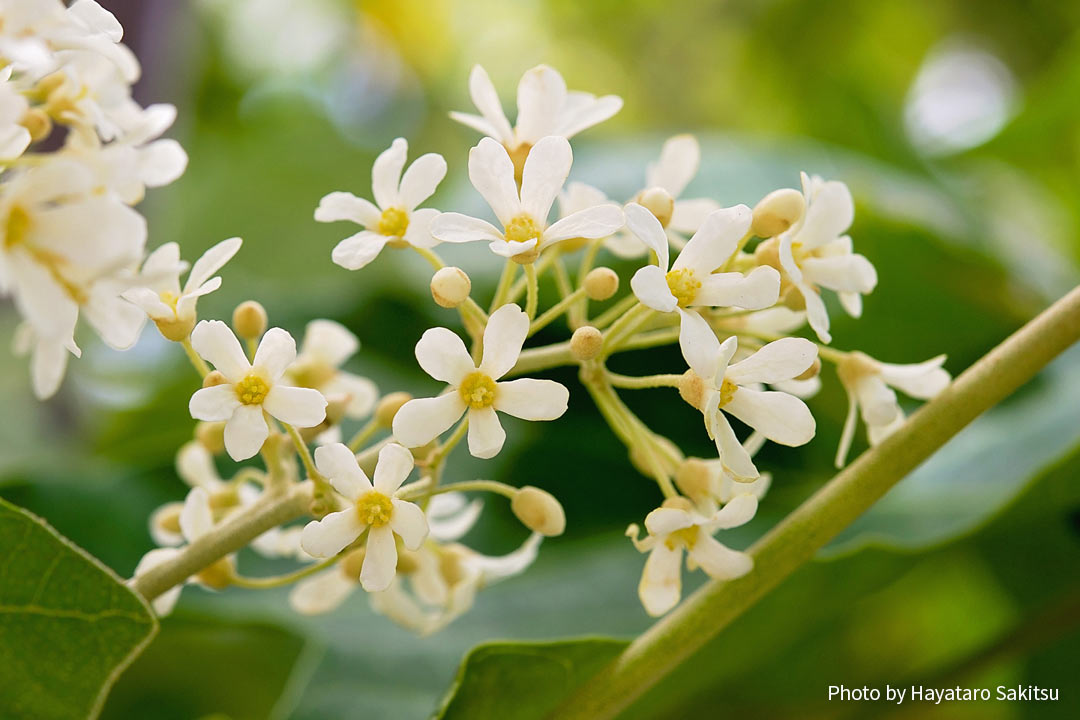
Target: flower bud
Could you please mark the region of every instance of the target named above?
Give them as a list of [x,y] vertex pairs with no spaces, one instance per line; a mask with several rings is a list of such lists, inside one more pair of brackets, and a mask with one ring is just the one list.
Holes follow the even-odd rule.
[[566,524],[565,514],[561,505],[556,498],[549,493],[533,486],[526,486],[519,489],[515,494],[511,502],[511,508],[517,518],[529,529],[549,537],[560,535],[564,532]]
[[651,212],[659,221],[662,226],[667,227],[671,220],[674,208],[674,199],[664,188],[654,187],[641,191],[634,200]]
[[471,291],[471,281],[469,277],[464,271],[456,267],[448,266],[440,269],[432,276],[430,284],[430,291],[435,302],[440,306],[446,308],[455,308],[467,299]]
[[612,269],[605,267],[597,267],[589,272],[584,279],[585,294],[592,301],[604,301],[611,298],[619,288],[619,277]]
[[354,581],[358,581],[366,553],[365,547],[361,547],[347,553],[342,559],[339,566],[346,578]]
[[24,115],[19,122],[29,133],[33,142],[38,142],[48,137],[52,130],[53,126],[52,121],[47,113],[39,108],[31,108]]
[[412,399],[411,394],[401,391],[387,394],[379,400],[375,410],[374,417],[379,426],[385,428],[390,428],[394,418],[400,408],[407,402]]
[[603,345],[603,335],[598,329],[592,326],[582,326],[573,332],[570,342],[570,351],[573,358],[578,361],[586,361],[595,358],[599,353]]
[[233,580],[236,576],[235,571],[234,559],[228,556],[219,559],[199,572],[194,577],[196,581],[209,588],[216,590],[221,590],[231,585]]
[[173,342],[181,342],[189,338],[196,321],[195,317],[155,320],[153,321],[163,337]]
[[697,502],[709,497],[712,493],[713,483],[713,473],[706,462],[699,458],[688,458],[677,469],[675,477],[675,484],[682,493]]
[[820,357],[816,357],[809,368],[799,375],[794,378],[795,380],[804,381],[809,380],[817,376],[820,372],[822,365]]
[[204,377],[202,385],[205,388],[228,384],[229,382],[225,376],[219,370],[213,370]]
[[233,313],[232,322],[234,329],[239,337],[249,340],[257,340],[265,332],[268,322],[267,312],[261,304],[252,300],[244,302],[237,306]]
[[200,444],[213,454],[219,454],[224,452],[224,422],[210,422],[202,421],[196,424],[195,433],[195,437]]
[[788,188],[784,188],[772,192],[765,196],[753,209],[752,232],[759,237],[770,238],[780,234],[787,230],[802,217],[805,209],[805,200],[802,194],[796,190]]

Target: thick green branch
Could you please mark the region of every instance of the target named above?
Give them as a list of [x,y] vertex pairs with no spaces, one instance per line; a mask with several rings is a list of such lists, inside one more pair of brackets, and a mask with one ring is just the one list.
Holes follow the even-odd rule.
[[678,608],[639,637],[613,663],[583,685],[552,717],[568,720],[578,719],[599,720],[616,716],[807,561],[898,482],[984,411],[997,404],[1037,374],[1045,365],[1080,338],[1080,287],[1039,315],[959,376],[953,384],[915,413],[896,433],[858,458],[750,548],[755,570],[742,578],[729,582],[710,581]]

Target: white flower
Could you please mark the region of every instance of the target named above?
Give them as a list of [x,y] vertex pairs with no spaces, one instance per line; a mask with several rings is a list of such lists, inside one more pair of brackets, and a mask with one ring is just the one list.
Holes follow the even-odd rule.
[[867,427],[868,438],[871,445],[877,445],[897,429],[906,419],[893,388],[897,388],[914,399],[931,399],[946,388],[952,377],[942,366],[946,359],[944,354],[918,364],[893,364],[880,362],[860,352],[851,352],[837,366],[837,372],[848,395],[849,407],[836,458],[836,467],[843,467],[854,436],[857,417],[859,413]]
[[295,342],[289,333],[279,328],[272,328],[264,335],[256,351],[253,362],[249,363],[236,337],[225,323],[215,320],[200,322],[191,334],[191,343],[195,351],[224,375],[229,383],[200,389],[190,398],[189,409],[195,419],[207,421],[226,421],[224,436],[226,450],[235,461],[246,459],[258,453],[270,432],[263,411],[283,422],[300,428],[313,427],[325,420],[326,399],[317,390],[289,386],[280,382],[287,367],[296,359]]
[[142,309],[155,323],[165,337],[176,342],[189,337],[197,319],[196,305],[199,297],[217,290],[222,282],[220,277],[211,277],[234,256],[241,246],[242,240],[237,237],[220,242],[209,249],[195,262],[181,290],[179,276],[188,266],[181,261],[179,246],[173,242],[164,244],[148,256],[143,265],[139,279],[147,285],[128,289],[122,296]]
[[362,418],[370,414],[378,397],[377,388],[369,379],[339,369],[359,348],[359,342],[355,335],[342,325],[331,320],[315,320],[308,323],[297,358],[286,370],[286,376],[293,385],[317,389],[327,398],[346,397],[346,416],[353,418]]
[[39,337],[31,324],[24,322],[17,327],[14,338],[13,348],[16,355],[31,355],[30,368],[32,389],[37,398],[44,399],[52,396],[57,391],[66,371],[69,354],[77,357],[81,356],[81,351],[75,343],[73,337],[65,340],[61,340],[44,337]]
[[24,152],[31,142],[30,132],[21,123],[29,108],[29,104],[26,99],[5,75],[10,76],[11,69],[0,70],[0,161],[6,162],[16,159]]
[[680,345],[685,347],[686,320],[690,316],[700,317],[693,308],[701,306],[752,309],[767,308],[775,303],[779,295],[780,277],[776,270],[767,266],[757,267],[747,275],[737,272],[714,273],[716,269],[724,265],[736,252],[739,241],[749,229],[751,220],[750,209],[742,205],[714,211],[707,216],[699,229],[689,241],[669,270],[669,252],[667,236],[654,214],[636,203],[630,203],[625,208],[628,227],[657,255],[659,265],[648,265],[639,269],[631,279],[631,288],[641,302],[656,311],[679,313],[681,326]]
[[686,400],[703,412],[708,433],[715,441],[725,466],[740,478],[756,478],[759,474],[746,448],[739,442],[724,413],[729,413],[774,442],[790,446],[803,445],[814,436],[816,428],[814,418],[803,401],[784,392],[759,390],[757,384],[771,384],[797,377],[812,365],[817,355],[816,344],[801,338],[785,338],[769,343],[743,361],[728,365],[737,348],[737,339],[734,335],[721,343],[703,318],[692,313],[683,317],[682,333],[686,340],[681,349],[691,371],[680,390]]
[[509,152],[519,154],[523,159],[531,147],[545,137],[554,135],[568,139],[579,132],[610,118],[622,108],[622,99],[613,95],[598,97],[581,91],[568,91],[562,76],[551,67],[540,65],[527,71],[519,82],[517,97],[518,111],[515,128],[511,126],[503,110],[494,86],[486,72],[479,64],[472,68],[469,80],[470,96],[480,115],[450,112],[451,118],[482,133],[504,145]]
[[638,540],[639,528],[634,523],[626,531],[639,551],[649,552],[639,587],[639,597],[646,611],[653,616],[663,615],[677,604],[681,596],[681,567],[684,549],[688,554],[687,565],[692,570],[699,566],[713,579],[728,580],[743,576],[753,568],[753,559],[745,553],[729,549],[712,536],[718,530],[740,526],[750,521],[756,513],[757,499],[753,494],[739,494],[713,515],[706,516],[696,512],[685,498],[672,498],[646,516],[645,525],[649,535],[643,540]]
[[333,262],[351,271],[362,268],[376,258],[385,245],[411,245],[418,248],[429,248],[437,244],[429,230],[430,223],[438,214],[437,210],[416,208],[432,195],[446,174],[447,167],[443,157],[432,152],[421,156],[402,174],[407,155],[407,141],[397,137],[388,149],[377,156],[372,171],[372,189],[376,204],[346,192],[333,192],[322,198],[313,218],[320,222],[350,221],[363,226],[363,230],[341,241],[332,252]]
[[505,433],[496,414],[500,411],[525,420],[554,420],[566,412],[569,394],[564,386],[551,380],[521,379],[505,382],[495,382],[511,370],[516,363],[529,329],[529,318],[517,305],[509,304],[501,307],[491,315],[484,333],[483,356],[479,366],[475,366],[460,338],[447,328],[434,328],[426,331],[416,346],[415,355],[422,369],[434,378],[450,385],[448,391],[437,397],[410,400],[399,409],[393,420],[394,438],[409,447],[423,446],[447,430],[467,412],[469,451],[475,457],[488,459],[499,453],[505,440]]
[[380,450],[374,474],[374,486],[359,466],[354,454],[344,444],[336,443],[315,449],[315,460],[319,471],[328,477],[335,488],[348,502],[347,507],[308,524],[302,532],[301,545],[306,552],[315,557],[333,557],[368,531],[360,580],[365,590],[372,592],[386,589],[394,577],[398,560],[395,537],[399,537],[407,549],[417,550],[429,532],[423,511],[416,505],[393,496],[411,472],[414,464],[412,453],[397,443],[388,444]]
[[826,181],[817,176],[810,177],[803,173],[802,180],[806,209],[801,219],[780,236],[779,257],[782,267],[805,302],[809,324],[823,342],[831,342],[828,313],[820,296],[819,286],[837,291],[842,306],[849,315],[859,318],[862,308],[861,295],[870,293],[877,284],[876,270],[864,256],[853,253],[851,237],[843,235],[853,222],[854,207],[850,192],[844,182]]
[[[199,442],[194,440],[186,443],[178,451],[175,462],[177,474],[190,488],[202,487],[220,510],[237,504],[236,495],[221,478],[214,463],[213,455]],[[150,533],[155,542],[161,546],[179,546],[184,540],[179,523],[183,502],[170,502],[159,507],[150,516]],[[228,498],[230,502],[222,503],[222,498]]]
[[564,240],[581,237],[590,239],[606,237],[624,224],[622,209],[613,204],[602,204],[575,213],[548,226],[549,212],[570,171],[573,159],[569,142],[563,137],[549,136],[539,140],[531,149],[525,162],[519,193],[514,177],[514,166],[505,148],[490,138],[485,138],[469,152],[469,179],[492,209],[502,226],[502,231],[484,220],[457,213],[442,213],[431,225],[432,234],[441,241],[455,243],[487,241],[493,253],[522,262],[530,262],[547,247]]
[[[204,487],[195,487],[188,493],[179,516],[179,524],[183,540],[190,543],[206,535],[214,526],[213,514],[209,494]],[[227,587],[235,573],[235,555],[230,554],[223,557],[190,578],[185,582],[198,584],[210,589],[218,590]],[[181,548],[168,547],[151,550],[140,559],[133,574],[133,580],[154,568],[177,557],[181,552]],[[151,602],[155,611],[160,617],[169,614],[179,598],[183,584],[168,589]]]

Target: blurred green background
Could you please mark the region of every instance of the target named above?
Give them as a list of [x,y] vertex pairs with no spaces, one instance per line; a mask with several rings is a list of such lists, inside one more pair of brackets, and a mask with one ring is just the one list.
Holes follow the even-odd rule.
[[[835,345],[896,362],[920,361],[944,351],[955,375],[1078,280],[1080,207],[1080,4],[1055,2],[969,2],[941,0],[706,2],[536,0],[532,2],[273,0],[102,0],[121,19],[144,66],[140,102],[175,102],[181,115],[174,132],[191,156],[185,176],[146,200],[152,246],[177,240],[189,260],[220,239],[240,234],[245,246],[224,272],[224,288],[199,304],[205,316],[227,318],[237,302],[253,297],[267,306],[273,323],[300,335],[307,320],[327,316],[349,325],[364,345],[350,367],[373,378],[383,391],[433,392],[410,350],[425,328],[458,320],[427,298],[428,266],[416,255],[387,252],[374,265],[353,274],[331,264],[330,249],[351,230],[311,220],[320,196],[335,189],[369,194],[371,161],[397,135],[409,138],[411,155],[443,153],[451,169],[432,206],[484,213],[465,176],[465,158],[477,135],[447,120],[448,110],[471,110],[465,84],[472,63],[486,65],[511,115],[517,78],[540,61],[560,69],[572,89],[620,94],[626,106],[614,119],[576,138],[573,179],[587,180],[620,199],[637,190],[664,137],[693,131],[703,143],[703,169],[686,194],[751,204],[774,187],[797,186],[800,169],[847,181],[856,199],[855,244],[878,267],[880,282],[859,322],[833,311]],[[1072,350],[1014,399],[976,422],[805,568],[625,715],[629,718],[881,716],[888,708],[826,703],[828,685],[1028,685],[1061,688],[1060,703],[901,707],[895,716],[996,718],[1077,717],[1080,607],[1080,353]],[[451,479],[490,478],[548,488],[567,506],[568,534],[546,543],[531,572],[482,593],[473,611],[437,636],[421,640],[373,615],[359,594],[335,614],[312,620],[291,614],[281,593],[187,591],[155,644],[123,677],[105,709],[106,718],[422,718],[434,709],[466,649],[487,639],[636,634],[650,624],[635,595],[643,559],[621,535],[660,500],[654,485],[635,472],[568,369],[549,374],[572,387],[571,411],[556,424],[509,423],[507,448],[494,461],[478,462],[459,450],[451,460]],[[137,348],[119,355],[89,340],[57,397],[42,405],[32,400],[24,360],[3,356],[0,383],[7,420],[0,432],[0,495],[34,511],[124,576],[151,545],[145,519],[155,506],[184,495],[171,459],[193,428],[186,404],[196,382],[181,353],[149,328]],[[828,479],[846,403],[832,370],[824,371],[825,390],[812,402],[819,436],[803,449],[767,447],[759,464],[775,476],[755,522],[724,537],[743,548]],[[698,456],[712,452],[695,412],[662,390],[625,394],[644,420]],[[492,500],[467,543],[483,551],[504,552],[525,536],[505,507]],[[488,298],[499,268],[484,248],[453,247],[445,252]],[[682,370],[678,351],[671,348],[615,360],[616,370],[633,373]],[[14,312],[2,306],[0,330],[10,338]],[[561,341],[566,330],[552,326],[537,341]],[[268,566],[242,555],[252,572]]]

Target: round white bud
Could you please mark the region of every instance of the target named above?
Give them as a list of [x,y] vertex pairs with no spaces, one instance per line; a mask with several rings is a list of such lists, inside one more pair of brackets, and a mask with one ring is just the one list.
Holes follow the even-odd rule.
[[611,298],[617,292],[619,285],[619,278],[616,272],[610,268],[604,267],[597,267],[590,271],[586,276],[583,284],[586,296],[592,301],[604,301]]
[[431,293],[435,302],[443,308],[455,308],[467,299],[471,291],[471,281],[469,277],[464,271],[456,267],[448,266],[440,269],[433,275],[430,284]]
[[787,230],[802,218],[805,208],[805,199],[799,191],[788,188],[784,188],[772,192],[765,196],[755,207],[753,211],[752,232],[759,237],[770,238],[780,234]]

